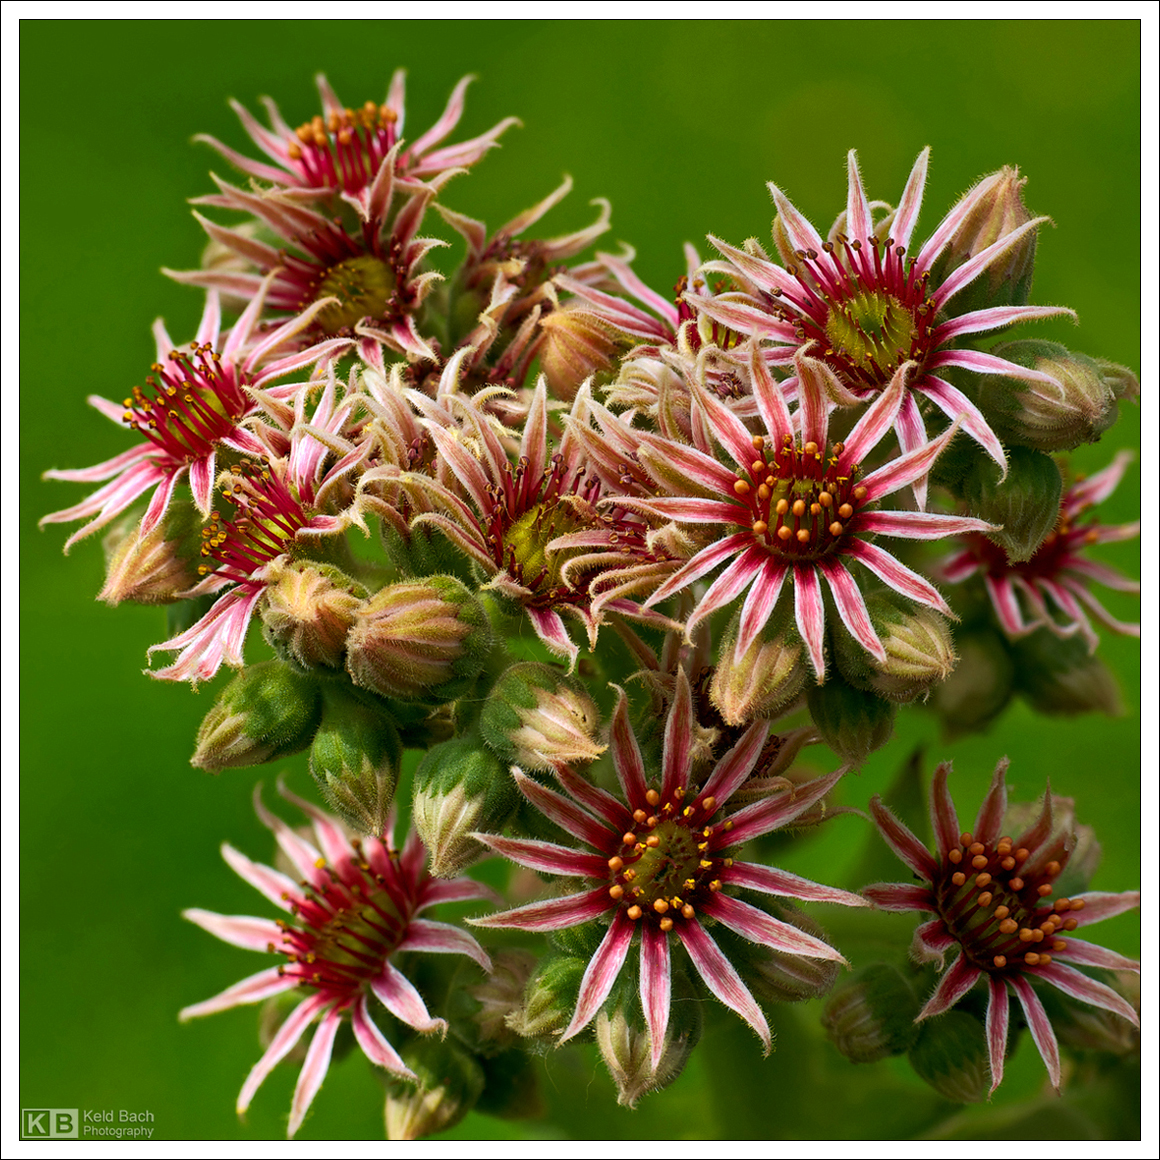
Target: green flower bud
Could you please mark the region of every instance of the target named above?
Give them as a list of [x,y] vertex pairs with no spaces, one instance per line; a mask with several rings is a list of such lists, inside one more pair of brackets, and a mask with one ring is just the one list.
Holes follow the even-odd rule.
[[709,689],[710,700],[729,726],[745,726],[757,719],[775,717],[800,695],[812,682],[810,666],[804,658],[804,647],[798,634],[788,622],[788,616],[775,612],[766,628],[741,657],[735,656],[735,646],[741,615],[735,616],[725,634]]
[[[822,996],[832,989],[839,973],[839,962],[779,952],[758,944],[746,944],[742,974],[757,998],[771,1002],[797,1002]],[[761,900],[757,905],[777,919],[823,941],[827,941],[825,932],[820,923],[791,904]],[[731,960],[740,965],[737,955],[730,955]]]
[[[1118,1014],[1075,1000],[1054,988],[1044,988],[1041,997],[1058,1040],[1064,1046],[1074,1051],[1102,1052],[1122,1057],[1138,1055],[1141,1048],[1141,1029]],[[1105,976],[1101,979],[1126,998],[1139,1014],[1141,999],[1141,981],[1138,972],[1120,971]]]
[[[605,1008],[597,1014],[594,1026],[596,1041],[603,1059],[617,1087],[619,1104],[633,1109],[642,1095],[668,1086],[680,1075],[700,1035],[699,1014],[697,1028],[679,1029],[674,1019],[667,1030],[663,1052],[655,1070],[651,1062],[652,1041],[647,1028],[637,1023],[635,1014],[630,1018],[623,1006],[618,1006],[610,1015]],[[697,1008],[696,1003],[679,1006]]]
[[884,745],[891,738],[897,705],[883,700],[876,695],[855,688],[833,673],[823,686],[812,686],[807,693],[807,707],[822,740],[843,759],[856,767],[861,765],[869,754]]
[[570,955],[555,954],[542,960],[538,969],[529,981],[525,990],[522,1004],[506,1017],[507,1026],[521,1037],[539,1039],[554,1043],[554,1033],[561,1033],[570,1021],[578,1000],[580,984],[588,964],[588,959]]
[[920,1028],[914,1023],[921,1006],[908,979],[892,965],[879,963],[863,969],[834,993],[826,1004],[821,1020],[827,1035],[842,1054],[855,1063],[870,1063],[908,1051],[917,1039]]
[[418,581],[392,584],[379,591],[361,606],[347,641],[347,670],[355,683],[382,696],[403,700],[423,700],[432,704],[455,700],[469,689],[480,671],[493,642],[485,611],[461,581],[447,576],[430,576]]
[[508,1017],[522,1006],[525,989],[537,963],[537,956],[529,951],[517,949],[504,949],[492,954],[493,971],[483,983],[468,989],[469,993],[480,1004],[480,1009],[473,1017],[479,1028],[479,1039],[485,1042],[490,1041],[499,1046],[509,1046],[517,1038],[507,1023]]
[[411,1041],[400,1053],[405,1063],[418,1076],[418,1087],[400,1080],[390,1081],[384,1112],[388,1140],[417,1140],[442,1132],[454,1126],[474,1107],[484,1088],[484,1072],[477,1060],[453,1040],[419,1038]]
[[1089,645],[1079,637],[1062,638],[1045,629],[1040,629],[1012,644],[1016,687],[1036,711],[1051,715],[1069,716],[1096,711],[1112,716],[1120,715],[1124,710],[1114,677],[1098,658],[1090,654]]
[[983,1025],[979,1020],[960,1010],[950,1010],[942,1015],[922,1022],[916,1043],[909,1051],[909,1060],[916,1074],[947,1099],[957,1103],[978,1102],[986,1098],[991,1080],[988,1053]]
[[106,555],[106,581],[97,598],[115,606],[123,601],[145,604],[168,604],[182,599],[184,594],[200,581],[196,563],[200,558],[202,520],[196,507],[189,501],[172,501],[160,522],[146,536],[141,534],[140,521],[132,519],[119,522],[106,536],[103,543]]
[[199,729],[192,765],[215,773],[225,768],[252,766],[273,761],[304,749],[313,738],[321,717],[321,698],[317,681],[283,662],[274,660],[247,667],[224,688]]
[[959,661],[955,669],[942,684],[935,686],[930,705],[941,716],[947,735],[955,736],[982,730],[1006,708],[1013,694],[1015,669],[1008,645],[999,633],[991,629],[975,627],[969,634],[958,636]]
[[1035,340],[1023,340],[1000,345],[991,352],[1016,364],[1053,376],[1058,385],[994,375],[978,376],[979,402],[1000,437],[1045,452],[1065,450],[1096,441],[1118,418],[1118,399],[1139,397],[1139,382],[1128,368],[1071,351],[1057,343]]
[[485,742],[506,765],[516,764],[523,770],[549,769],[558,763],[571,765],[592,763],[607,747],[598,743],[599,710],[580,684],[547,665],[529,662],[513,665],[505,671],[492,688],[480,718],[479,726]]
[[614,369],[618,355],[628,350],[629,344],[617,335],[614,329],[589,311],[574,306],[552,311],[540,319],[539,326],[542,338],[539,354],[541,368],[555,397],[567,402],[573,399],[580,385],[592,375],[605,376]]
[[1003,547],[1012,563],[1020,563],[1031,558],[1058,521],[1062,491],[1062,480],[1058,467],[1049,456],[1029,448],[1014,446],[1008,451],[1008,474],[1001,482],[999,466],[985,456],[979,456],[961,482],[961,493],[974,515],[998,527],[987,535],[994,542]]
[[382,837],[388,825],[389,810],[394,797],[403,751],[397,730],[388,717],[336,686],[324,687],[322,720],[311,746],[310,771],[328,804],[353,828],[361,833]]
[[[1024,205],[1022,195],[1027,179],[1019,175],[1018,169],[1008,166],[982,180],[978,187],[983,193],[952,235],[933,268],[932,285],[937,287],[954,271],[989,246],[1007,237],[1034,219]],[[1037,231],[1033,229],[1020,238],[973,281],[954,295],[955,311],[959,315],[989,307],[1027,304],[1030,293],[1036,249]]]
[[267,567],[268,583],[261,615],[269,642],[303,667],[341,668],[345,654],[347,637],[367,591],[332,565],[280,557]]
[[892,701],[904,703],[929,694],[930,690],[949,676],[957,660],[949,627],[944,617],[926,606],[917,606],[893,594],[874,593],[866,601],[869,616],[886,653],[885,662],[879,662],[846,633],[835,633],[835,658],[842,675],[854,686]]
[[471,835],[476,832],[494,832],[501,829],[515,810],[519,796],[509,771],[483,744],[475,733],[435,745],[424,758],[416,771],[413,821],[431,856],[430,872],[439,877],[452,877],[488,851]]

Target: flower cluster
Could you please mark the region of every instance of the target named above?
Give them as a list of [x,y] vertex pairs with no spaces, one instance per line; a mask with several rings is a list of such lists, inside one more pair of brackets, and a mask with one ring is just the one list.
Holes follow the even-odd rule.
[[[1088,615],[1130,633],[1088,588],[1137,589],[1087,549],[1136,534],[1139,525],[1107,527],[1094,510],[1125,476],[1130,456],[1065,489],[1057,454],[1099,437],[1138,386],[1128,369],[1034,339],[996,343],[1011,327],[1073,312],[1027,303],[1038,227],[1012,169],[984,178],[915,246],[930,151],[918,157],[896,210],[868,199],[852,152],[845,207],[825,239],[773,184],[775,251],[709,238],[720,256],[706,262],[688,245],[667,293],[633,271],[633,250],[588,252],[609,226],[609,203],[576,232],[537,236],[571,180],[495,230],[453,208],[460,178],[496,146],[513,118],[470,140],[447,144],[463,112],[466,78],[433,128],[408,139],[401,71],[382,102],[345,107],[320,76],[321,113],[294,129],[268,100],[268,125],[234,104],[260,159],[204,137],[246,179],[195,200],[234,224],[196,215],[211,240],[201,269],[168,273],[206,293],[201,326],[185,347],[156,322],[157,362],[121,404],[89,400],[136,441],[113,460],[49,477],[102,486],[42,523],[85,521],[64,546],[108,528],[105,600],[173,605],[160,680],[204,683],[233,668],[199,730],[193,764],[211,770],[269,763],[306,750],[309,773],[333,814],[283,791],[311,822],[306,836],[255,803],[286,864],[275,870],[224,846],[226,862],[288,916],[278,921],[189,910],[186,917],[223,940],[286,960],[182,1012],[183,1019],[261,1001],[268,1043],[237,1099],[242,1114],[265,1078],[312,1030],[293,1098],[288,1134],[299,1130],[345,1028],[387,1079],[387,1131],[406,1138],[443,1130],[474,1107],[505,1115],[535,1106],[531,1058],[549,1044],[595,1042],[626,1105],[675,1080],[720,1000],[771,1050],[775,1005],[823,995],[872,943],[848,914],[832,940],[808,909],[815,903],[929,912],[915,943],[919,959],[958,954],[917,1019],[937,1052],[951,1041],[938,1020],[986,975],[990,1090],[1001,1081],[1013,990],[1057,1089],[1065,1079],[1040,985],[1134,1021],[1129,1001],[1076,966],[1118,972],[1136,964],[1071,937],[1073,929],[1136,905],[1138,894],[1053,893],[1075,847],[1067,803],[1047,795],[1038,821],[1008,826],[1002,765],[971,833],[960,833],[941,765],[931,795],[935,855],[875,797],[869,813],[922,885],[822,885],[784,869],[806,830],[865,821],[844,775],[888,741],[900,706],[923,701],[954,730],[995,718],[1015,687],[978,670],[978,653],[1020,650],[1017,680],[1038,709],[1076,711],[1098,662],[1051,651],[1097,640]],[[826,1020],[853,1059],[912,1049],[913,1021],[849,1048],[866,994],[905,996],[910,985],[892,962],[844,992]],[[464,920],[528,943],[495,958],[465,929],[421,916],[430,905],[481,900],[499,908]],[[552,881],[544,888],[513,870],[506,899],[458,874],[492,854]],[[407,795],[414,828],[399,851],[392,845],[395,795]],[[452,235],[466,244],[458,266],[447,258]]]

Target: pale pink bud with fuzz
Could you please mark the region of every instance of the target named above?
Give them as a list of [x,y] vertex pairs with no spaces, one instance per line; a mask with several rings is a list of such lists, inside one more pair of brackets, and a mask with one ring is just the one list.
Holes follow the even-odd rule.
[[293,561],[282,557],[267,567],[268,586],[261,616],[269,639],[277,646],[281,646],[300,664],[308,668],[318,666],[337,668],[342,665],[347,635],[355,621],[355,616],[366,592],[336,568],[307,561]]

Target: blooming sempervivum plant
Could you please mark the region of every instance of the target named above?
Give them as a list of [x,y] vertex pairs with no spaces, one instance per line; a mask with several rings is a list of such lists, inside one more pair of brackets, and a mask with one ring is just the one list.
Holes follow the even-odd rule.
[[[474,405],[466,405],[468,434],[482,452],[478,457],[467,448],[463,437],[429,420],[429,432],[470,502],[416,474],[412,484],[442,499],[449,514],[423,512],[414,522],[437,527],[490,575],[489,588],[523,606],[538,636],[552,652],[575,662],[579,648],[570,638],[562,613],[582,621],[594,643],[603,610],[661,623],[663,618],[644,611],[624,593],[670,570],[676,564],[663,550],[652,546],[649,524],[603,493],[609,481],[585,461],[581,445],[566,433],[559,452],[550,453],[546,383],[541,377],[533,395],[514,467],[486,417]],[[586,396],[579,396],[572,415],[585,406]]]
[[999,439],[976,404],[938,372],[951,368],[1060,385],[1049,375],[957,343],[965,337],[994,332],[1020,322],[1071,313],[1067,308],[1018,305],[993,306],[954,316],[954,296],[1021,245],[1026,245],[1046,218],[1028,220],[986,246],[935,284],[935,263],[961,227],[993,191],[995,178],[981,181],[958,202],[916,253],[906,257],[920,211],[930,149],[917,158],[885,240],[879,236],[862,184],[855,152],[849,152],[847,212],[826,241],[771,182],[787,253],[785,267],[772,261],[753,243],[752,252],[709,238],[728,261],[708,263],[706,269],[730,274],[749,292],[704,299],[699,308],[731,328],[782,345],[781,363],[791,364],[795,350],[804,350],[824,363],[831,398],[848,405],[873,398],[886,389],[904,363],[915,364],[895,424],[901,447],[908,452],[926,442],[925,426],[915,396],[930,400],[1003,467],[1007,461]]
[[513,775],[527,801],[567,832],[578,836],[594,853],[543,841],[476,835],[498,853],[537,871],[588,881],[582,891],[473,920],[479,926],[551,931],[604,920],[609,926],[581,981],[578,1005],[560,1039],[567,1040],[589,1025],[607,999],[634,942],[639,941],[641,1001],[648,1027],[654,1069],[663,1055],[670,1016],[671,968],[675,945],[682,946],[709,991],[748,1022],[769,1051],[772,1035],[760,1005],[705,926],[706,919],[774,951],[816,959],[844,961],[827,943],[733,896],[736,887],[776,896],[862,906],[864,899],[763,865],[735,860],[733,853],[747,841],[792,823],[838,784],[843,769],[726,814],[725,806],[753,771],[769,731],[765,722],[751,726],[698,786],[692,779],[694,717],[689,682],[681,670],[665,726],[661,769],[646,770],[622,694],[613,719],[611,748],[622,797],[613,797],[563,766],[556,768],[563,795],[515,771]]
[[982,520],[922,512],[873,510],[876,502],[925,476],[955,430],[867,472],[862,464],[890,429],[905,398],[913,364],[904,363],[844,441],[830,444],[822,365],[801,355],[797,359],[801,403],[794,417],[755,348],[750,361],[754,394],[767,435],[754,435],[728,407],[695,383],[693,392],[713,434],[736,466],[727,466],[702,451],[641,433],[638,460],[673,495],[629,502],[639,510],[684,523],[717,527],[720,533],[654,591],[645,604],[652,605],[691,584],[728,560],[689,620],[688,629],[747,590],[736,647],[738,657],[747,651],[771,616],[787,579],[793,582],[796,621],[819,683],[825,679],[823,577],[846,630],[879,662],[886,658],[850,564],[861,563],[893,590],[914,601],[949,613],[949,608],[934,586],[866,537],[877,534],[913,539],[934,539],[957,533],[988,530]]
[[279,349],[296,340],[326,303],[320,303],[265,334],[254,335],[269,284],[267,278],[248,307],[222,341],[218,292],[210,290],[196,338],[186,350],[176,349],[160,319],[153,325],[158,354],[145,388],[135,387],[121,405],[92,395],[88,402],[103,414],[145,437],[145,441],[112,459],[83,470],[50,470],[45,477],[76,482],[110,481],[79,504],[43,517],[41,525],[94,517],[67,540],[65,548],[105,526],[151,488],[153,492],[140,527],[145,536],[160,522],[178,484],[187,476],[196,505],[203,515],[209,515],[219,448],[250,455],[263,455],[266,450],[244,421],[258,410],[250,390],[265,389],[280,397],[297,388],[286,385],[272,387],[277,380],[336,354],[348,341],[335,338],[279,355]]
[[[353,509],[330,515],[325,509],[332,494],[341,488],[367,454],[367,445],[355,445],[345,456],[328,465],[329,446],[309,431],[304,421],[305,395],[300,394],[295,404],[298,421],[291,432],[289,454],[285,459],[246,459],[221,474],[222,499],[238,510],[233,519],[225,519],[215,510],[202,534],[201,555],[207,560],[198,567],[203,580],[188,595],[221,593],[207,613],[194,626],[148,651],[177,651],[175,663],[151,674],[162,679],[197,681],[211,679],[223,662],[236,666],[242,664],[242,648],[249,623],[266,590],[270,565],[307,550],[322,537],[336,536],[358,517]],[[332,375],[313,414],[313,425],[320,434],[334,437],[341,431],[349,406],[335,403],[335,383]]]
[[284,955],[286,962],[257,973],[211,998],[183,1009],[182,1021],[296,991],[304,997],[285,1019],[245,1081],[237,1100],[238,1115],[244,1115],[262,1082],[317,1021],[294,1092],[287,1134],[294,1137],[327,1073],[335,1037],[343,1020],[349,1018],[356,1041],[371,1062],[403,1078],[416,1078],[374,1021],[372,1004],[381,1003],[397,1020],[421,1034],[446,1033],[446,1022],[431,1016],[419,992],[390,960],[406,951],[466,954],[490,972],[490,959],[472,936],[458,928],[419,916],[437,903],[491,898],[490,890],[467,879],[436,880],[425,871],[426,851],[413,831],[400,852],[392,846],[389,832],[380,837],[353,838],[336,818],[283,790],[283,796],[310,817],[313,842],[266,809],[256,790],[255,809],[302,880],[298,883],[278,870],[254,862],[227,844],[222,849],[225,860],[242,878],[289,915],[289,919],[225,916],[199,909],[187,909],[183,916],[225,941],[244,948]]
[[938,850],[933,854],[875,797],[869,807],[883,837],[923,884],[883,884],[867,887],[863,893],[881,908],[898,911],[922,910],[936,916],[917,929],[913,953],[924,959],[942,962],[947,952],[958,952],[917,1019],[924,1020],[950,1009],[985,977],[988,990],[986,1028],[993,1092],[1002,1080],[1009,1020],[1009,987],[1018,999],[1054,1087],[1060,1088],[1061,1074],[1057,1039],[1032,982],[1037,979],[1080,1001],[1116,1013],[1138,1025],[1138,1017],[1129,1003],[1111,988],[1067,964],[1139,972],[1139,964],[1071,935],[1073,930],[1139,907],[1140,892],[1078,894],[1072,897],[1052,898],[1055,886],[1077,844],[1073,828],[1053,816],[1072,803],[1045,794],[1038,820],[1017,838],[1000,835],[1007,806],[1006,760],[999,762],[971,832],[962,832],[946,782],[951,767],[944,762],[935,772],[930,814]]
[[1138,592],[1140,585],[1107,566],[1085,557],[1085,550],[1093,545],[1138,537],[1140,522],[1115,526],[1101,525],[1091,509],[1111,496],[1133,458],[1130,452],[1120,452],[1107,468],[1072,485],[1063,496],[1057,525],[1029,560],[1012,563],[1003,549],[981,534],[964,537],[964,547],[944,562],[940,573],[953,584],[981,574],[1001,627],[1014,639],[1044,627],[1062,638],[1080,633],[1094,651],[1099,641],[1084,605],[1104,624],[1118,633],[1139,636],[1140,625],[1123,623],[1112,616],[1088,588],[1093,581],[1119,591]]
[[231,100],[231,105],[256,146],[277,164],[273,166],[246,157],[206,134],[195,138],[211,145],[240,170],[276,189],[283,189],[310,200],[339,193],[366,217],[373,197],[372,188],[394,178],[414,183],[450,171],[467,169],[497,144],[498,137],[519,120],[509,116],[483,135],[458,144],[436,148],[454,129],[463,113],[465,92],[473,77],[464,77],[456,86],[440,119],[411,145],[400,151],[405,117],[405,71],[400,69],[393,75],[384,104],[368,101],[354,110],[342,104],[322,73],[315,76],[323,112],[294,129],[285,121],[273,100],[264,99],[271,127],[262,126],[242,104]]

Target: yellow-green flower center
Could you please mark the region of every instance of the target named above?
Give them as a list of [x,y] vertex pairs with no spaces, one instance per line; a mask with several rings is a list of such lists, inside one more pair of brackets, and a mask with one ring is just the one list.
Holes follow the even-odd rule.
[[549,550],[548,546],[554,539],[584,529],[588,522],[576,508],[563,502],[535,504],[510,525],[503,538],[508,552],[508,567],[519,582],[531,589],[553,589],[564,587],[561,572],[568,560],[584,550]]
[[899,300],[882,290],[862,290],[851,297],[830,303],[824,331],[833,350],[860,369],[868,370],[873,366],[882,372],[892,371],[909,357],[913,344],[919,333],[913,315]]
[[321,310],[317,322],[330,334],[353,326],[366,316],[381,316],[386,310],[396,290],[396,278],[392,268],[387,262],[368,254],[347,259],[330,268],[317,284],[314,297],[315,301],[330,297],[340,299]]

